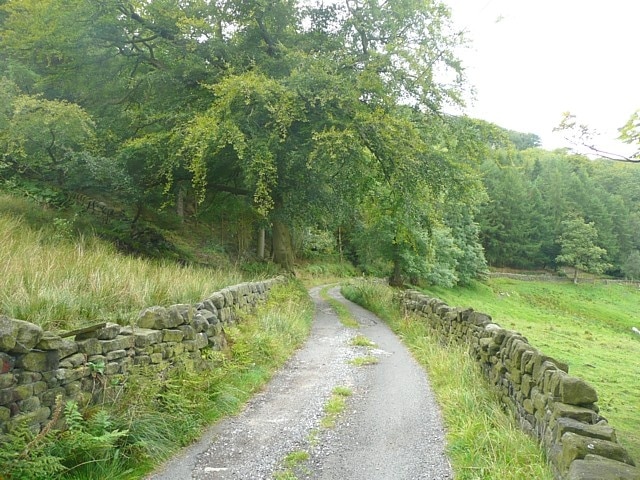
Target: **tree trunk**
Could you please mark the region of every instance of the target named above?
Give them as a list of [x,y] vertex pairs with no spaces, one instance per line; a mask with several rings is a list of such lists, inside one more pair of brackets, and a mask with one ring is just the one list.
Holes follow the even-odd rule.
[[393,271],[389,279],[389,285],[396,287],[401,287],[403,284],[401,263],[401,259],[398,245],[395,244],[392,246],[393,250]]
[[185,211],[184,206],[184,197],[185,193],[183,189],[183,188],[180,187],[177,194],[176,207],[176,212],[181,222],[184,222]]
[[578,270],[576,267],[574,270],[574,276],[573,283],[576,284],[578,283]]
[[279,265],[288,272],[293,272],[294,268],[294,256],[291,238],[291,234],[289,228],[280,220],[275,220],[273,224],[273,250],[274,262]]
[[258,245],[257,254],[259,259],[264,260],[265,256],[265,240],[266,234],[265,229],[266,228],[262,227],[259,229],[258,236]]
[[338,243],[339,257],[341,263],[343,260],[343,254],[342,237],[342,233],[340,225],[338,228]]

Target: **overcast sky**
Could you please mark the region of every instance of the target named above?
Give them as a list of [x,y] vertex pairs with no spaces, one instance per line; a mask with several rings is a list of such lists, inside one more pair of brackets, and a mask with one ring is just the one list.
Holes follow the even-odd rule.
[[551,130],[560,122],[563,112],[568,111],[578,116],[581,123],[587,123],[603,134],[599,142],[606,148],[624,148],[612,141],[618,134],[617,129],[623,125],[634,111],[640,109],[640,45],[638,41],[640,18],[640,0],[610,0],[606,2],[591,0],[443,0],[451,7],[454,21],[458,27],[468,31],[467,37],[472,40],[472,46],[461,54],[467,69],[468,78],[476,90],[476,99],[466,111],[471,116],[487,120],[509,129],[537,134],[542,138],[544,147],[551,149],[569,145]]

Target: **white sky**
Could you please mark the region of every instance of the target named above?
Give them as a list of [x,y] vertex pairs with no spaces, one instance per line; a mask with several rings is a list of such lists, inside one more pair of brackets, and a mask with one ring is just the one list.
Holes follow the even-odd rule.
[[559,123],[563,112],[569,111],[577,116],[580,123],[586,123],[603,135],[597,142],[605,148],[629,151],[629,146],[613,142],[620,128],[635,110],[640,109],[640,46],[638,28],[640,24],[640,0],[610,0],[606,2],[591,0],[443,0],[451,7],[453,19],[457,26],[468,31],[467,37],[472,40],[471,48],[461,53],[470,83],[476,88],[476,100],[465,110],[470,116],[487,120],[509,129],[536,134],[542,138],[544,148],[552,149],[569,145],[557,134],[551,132]]

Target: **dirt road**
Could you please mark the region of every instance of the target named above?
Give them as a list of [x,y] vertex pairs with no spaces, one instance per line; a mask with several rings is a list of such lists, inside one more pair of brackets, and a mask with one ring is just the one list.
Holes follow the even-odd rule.
[[[243,412],[214,426],[202,439],[149,478],[153,480],[256,479],[390,480],[449,479],[453,477],[444,449],[442,421],[425,373],[394,334],[374,315],[344,299],[336,287],[330,291],[331,296],[345,303],[360,324],[360,328],[352,329],[342,326],[330,306],[319,297],[319,287],[310,291],[317,310],[311,334],[304,347],[296,353],[261,393],[252,399]],[[334,387],[349,387],[352,392],[335,428],[322,428],[320,422],[325,415],[324,407]],[[376,343],[374,348],[352,346],[350,341],[358,333]],[[378,363],[357,367],[350,361],[363,356],[376,356]],[[291,453],[307,458],[288,470],[283,460]]]

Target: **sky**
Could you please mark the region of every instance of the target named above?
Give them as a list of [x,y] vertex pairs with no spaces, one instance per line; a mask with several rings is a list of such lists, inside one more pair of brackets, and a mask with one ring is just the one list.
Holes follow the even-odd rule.
[[633,112],[640,109],[640,46],[638,28],[640,21],[640,0],[610,0],[606,2],[591,0],[443,0],[452,9],[452,18],[457,28],[466,30],[472,45],[459,54],[466,66],[467,79],[475,87],[475,98],[465,111],[470,116],[487,120],[509,129],[527,133],[534,133],[541,137],[544,148],[551,149],[572,146],[552,129],[560,123],[563,112],[568,111],[576,115],[579,123],[585,123],[600,133],[597,142],[602,148],[630,154],[630,147],[615,140],[619,133],[617,129],[624,125]]

